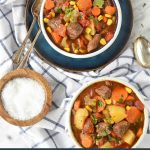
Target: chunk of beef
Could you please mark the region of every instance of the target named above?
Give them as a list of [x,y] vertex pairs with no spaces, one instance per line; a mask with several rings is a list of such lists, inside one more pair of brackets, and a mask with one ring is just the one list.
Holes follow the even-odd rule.
[[113,130],[116,135],[121,138],[126,132],[128,129],[130,125],[127,121],[122,121],[118,123],[117,123],[113,126]]
[[83,129],[84,134],[85,133],[92,134],[94,131],[94,125],[91,118],[87,118],[84,124]]
[[78,23],[70,23],[67,27],[67,32],[68,36],[72,39],[76,39],[77,38],[81,35],[83,31],[83,27]]
[[105,99],[109,99],[110,98],[112,93],[111,89],[107,86],[101,86],[100,88],[96,89],[95,90],[96,93],[101,96]]
[[54,1],[56,5],[56,6],[60,6],[64,3],[65,3],[66,0],[54,0]]
[[111,125],[107,123],[103,122],[102,122],[98,124],[96,131],[100,137],[101,135],[102,137],[105,136],[109,135],[111,132]]
[[48,27],[49,25],[53,30],[57,30],[55,29],[59,28],[59,26],[60,26],[62,22],[60,18],[58,17],[56,18],[51,19],[48,23]]
[[99,43],[100,38],[100,34],[96,34],[93,39],[89,42],[87,48],[88,52],[90,52],[97,48]]

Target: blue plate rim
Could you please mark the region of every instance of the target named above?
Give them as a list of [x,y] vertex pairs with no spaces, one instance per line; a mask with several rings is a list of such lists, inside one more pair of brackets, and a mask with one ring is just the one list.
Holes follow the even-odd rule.
[[[49,65],[51,65],[53,67],[57,67],[66,71],[71,72],[79,72],[92,71],[101,70],[111,63],[122,54],[125,50],[126,49],[124,49],[131,35],[132,30],[133,26],[133,11],[131,3],[131,0],[128,0],[130,7],[131,13],[132,13],[130,17],[131,19],[130,33],[128,33],[128,38],[126,42],[119,52],[118,53],[118,54],[111,59],[106,63],[98,67],[96,67],[92,69],[83,69],[79,70],[78,68],[78,70],[74,69],[69,69],[65,67],[59,66],[60,65],[53,63],[55,62],[51,62],[50,60],[48,60],[41,55],[35,47],[34,47],[36,55],[43,61]],[[29,28],[29,26],[27,24],[27,15],[28,11],[27,11],[29,7],[29,2],[32,0],[27,0],[25,10],[25,22],[26,30],[30,29]],[[32,39],[33,38],[29,37],[29,40],[32,41]],[[101,55],[100,53],[99,55]]]

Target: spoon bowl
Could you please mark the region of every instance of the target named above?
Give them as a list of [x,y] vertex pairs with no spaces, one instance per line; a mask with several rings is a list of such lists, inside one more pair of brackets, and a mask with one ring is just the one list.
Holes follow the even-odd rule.
[[138,37],[134,43],[134,51],[135,57],[139,64],[146,68],[150,68],[150,42],[144,37]]

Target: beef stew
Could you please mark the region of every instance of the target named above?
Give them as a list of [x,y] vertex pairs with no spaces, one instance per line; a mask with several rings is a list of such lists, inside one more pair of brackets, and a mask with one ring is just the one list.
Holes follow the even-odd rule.
[[94,52],[100,49],[106,45],[114,36],[117,26],[118,17],[117,14],[117,9],[113,0],[46,0],[44,10],[44,17],[43,21],[45,26],[46,31],[49,37],[58,47],[66,52],[76,54],[82,55]]
[[131,148],[138,140],[142,134],[143,130],[144,122],[144,106],[132,89],[120,83],[112,81],[101,81],[89,86],[83,91],[81,93],[77,98],[74,103],[72,110],[71,117],[71,124],[73,133],[76,139],[81,146],[85,148]]

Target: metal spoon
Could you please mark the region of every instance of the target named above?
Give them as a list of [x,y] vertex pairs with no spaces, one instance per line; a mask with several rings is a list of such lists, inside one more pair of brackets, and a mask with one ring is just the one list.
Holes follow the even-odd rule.
[[136,59],[139,63],[140,64],[144,67],[149,68],[150,68],[150,42],[144,37],[138,37],[134,43],[134,51]]
[[25,46],[27,42],[27,40],[28,40],[32,30],[35,24],[37,19],[38,19],[38,16],[41,4],[41,0],[35,0],[31,8],[31,10],[33,17],[34,17],[31,25],[28,32],[27,33],[27,34],[21,46],[14,54],[12,59],[14,64],[17,64],[15,66],[21,61],[21,57],[23,53],[24,48],[25,50]]

